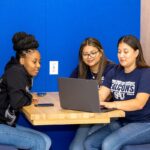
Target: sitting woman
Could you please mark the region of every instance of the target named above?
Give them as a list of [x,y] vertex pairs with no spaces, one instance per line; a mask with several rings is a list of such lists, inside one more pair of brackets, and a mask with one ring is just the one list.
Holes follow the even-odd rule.
[[0,144],[12,145],[13,146],[19,149],[38,150],[49,150],[49,149],[51,145],[51,141],[48,136],[43,133],[27,128],[17,125],[16,123],[18,116],[18,114],[22,107],[25,106],[30,105],[35,97],[28,91],[31,89],[32,85],[32,81],[33,77],[37,75],[39,71],[40,67],[40,54],[38,50],[37,49],[39,45],[37,41],[34,37],[33,35],[28,34],[24,32],[19,32],[14,35],[12,39],[13,43],[13,47],[16,52],[16,57],[12,57],[5,67],[5,71],[0,80]]
[[[72,72],[71,77],[74,78],[79,78],[97,80],[100,86],[103,81],[104,81],[105,76],[109,70],[110,70],[116,65],[110,61],[105,57],[104,50],[101,44],[97,39],[93,38],[86,38],[81,44],[79,52],[79,64],[77,68]],[[84,146],[83,145],[84,141],[88,135],[89,135],[93,132],[99,129],[99,126],[97,125],[92,125],[88,124],[90,125],[82,125],[78,128],[75,136],[70,146],[70,150],[84,150]],[[92,99],[91,102],[92,104]]]
[[[121,150],[124,145],[135,145],[139,144],[150,143],[150,84],[150,68],[146,63],[144,59],[141,45],[138,39],[131,35],[127,35],[129,36],[124,36],[119,39],[118,44],[118,57],[120,65],[114,68],[107,74],[103,83],[99,90],[99,94],[101,102],[101,105],[107,108],[113,108],[123,110],[126,114],[125,118],[121,118],[106,125],[101,125],[100,129],[88,136],[84,142],[85,150]],[[106,102],[107,98],[110,93],[113,97],[114,102]]]

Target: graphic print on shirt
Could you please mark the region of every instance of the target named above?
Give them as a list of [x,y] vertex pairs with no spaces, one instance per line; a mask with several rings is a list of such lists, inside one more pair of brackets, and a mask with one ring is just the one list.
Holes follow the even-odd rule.
[[114,98],[120,100],[124,100],[126,96],[130,96],[134,95],[135,91],[135,82],[127,81],[126,82],[118,80],[112,80],[111,90],[114,94]]
[[102,76],[101,79],[101,83],[105,82],[104,81],[104,76]]

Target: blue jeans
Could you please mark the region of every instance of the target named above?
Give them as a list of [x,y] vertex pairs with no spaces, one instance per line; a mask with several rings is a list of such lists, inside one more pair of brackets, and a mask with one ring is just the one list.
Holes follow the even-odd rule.
[[0,124],[0,144],[12,145],[13,146],[20,149],[37,150],[49,150],[49,149],[51,145],[51,141],[49,137],[45,134],[35,130],[28,128],[23,127],[18,125],[16,127],[12,127],[4,124]]
[[78,128],[74,138],[72,142],[71,143],[70,148],[69,146],[69,150],[84,150],[84,145],[83,145],[85,140],[87,137],[88,136],[99,129],[100,128],[102,127],[98,124],[99,125],[80,125],[80,127]]
[[150,123],[124,123],[124,124],[119,121],[114,121],[104,126],[98,130],[87,137],[84,143],[85,149],[86,150],[121,150],[121,147],[122,149],[124,145],[132,145],[141,144],[150,143]]

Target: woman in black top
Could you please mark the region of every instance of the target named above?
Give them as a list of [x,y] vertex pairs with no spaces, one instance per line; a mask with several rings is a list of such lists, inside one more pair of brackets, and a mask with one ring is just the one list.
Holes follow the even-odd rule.
[[16,52],[16,57],[12,57],[5,67],[5,71],[0,80],[0,144],[3,144],[12,145],[17,148],[21,149],[40,150],[49,150],[51,143],[51,141],[48,136],[43,133],[17,125],[16,123],[20,109],[24,106],[31,105],[33,98],[34,100],[34,96],[29,92],[32,86],[32,81],[33,77],[37,75],[39,71],[40,67],[40,54],[38,50],[37,49],[39,45],[37,40],[35,39],[33,35],[28,34],[24,32],[19,32],[14,35],[12,39],[13,45],[13,47]]

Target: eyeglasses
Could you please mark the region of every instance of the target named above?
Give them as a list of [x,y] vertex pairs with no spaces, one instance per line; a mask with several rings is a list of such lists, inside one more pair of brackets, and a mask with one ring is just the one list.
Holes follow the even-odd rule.
[[88,53],[90,54],[86,53],[82,53],[82,55],[84,58],[88,58],[89,56],[93,58],[97,56],[96,55],[99,51],[100,50],[93,52]]

